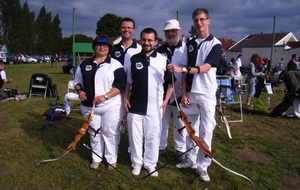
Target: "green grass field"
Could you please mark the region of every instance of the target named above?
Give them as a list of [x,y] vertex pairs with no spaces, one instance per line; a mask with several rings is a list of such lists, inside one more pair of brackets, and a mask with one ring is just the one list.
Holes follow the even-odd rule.
[[[174,166],[179,162],[174,161],[159,171],[159,178],[151,177],[141,180],[143,176],[147,175],[147,171],[143,169],[140,177],[131,176],[130,158],[127,152],[128,142],[128,137],[122,128],[122,133],[117,168],[130,178],[129,180],[114,170],[108,170],[106,164],[102,164],[97,171],[89,169],[90,159],[90,151],[82,146],[82,142],[89,145],[89,138],[87,134],[81,139],[76,148],[60,160],[54,162],[38,164],[41,160],[59,157],[65,152],[67,147],[73,140],[84,120],[79,111],[72,111],[69,117],[64,117],[53,123],[55,127],[42,130],[42,126],[48,121],[42,117],[43,113],[53,106],[54,98],[35,97],[19,101],[12,101],[0,102],[0,185],[3,190],[20,189],[56,190],[65,189],[164,189],[188,189],[239,190],[253,189],[251,183],[244,179],[226,171],[214,163],[209,167],[208,171],[212,181],[208,183],[202,183],[193,169],[178,169]],[[257,190],[300,189],[300,132],[299,128],[300,120],[291,118],[283,117],[272,118],[267,115],[254,115],[245,113],[243,123],[230,123],[233,140],[229,139],[224,124],[217,118],[218,124],[215,129],[213,143],[213,152],[215,159],[225,166],[250,178],[254,183]],[[65,62],[61,62],[59,68],[50,68],[50,63],[7,65],[6,71],[9,78],[13,78],[14,82],[10,84],[5,84],[5,88],[16,88],[20,94],[28,94],[30,78],[33,73],[41,73],[48,74],[57,85],[60,98],[58,107],[62,107],[64,95],[67,91],[67,82],[72,79],[72,75],[62,73],[62,66]],[[160,157],[158,166],[162,165],[175,157],[172,138],[172,130],[171,128],[167,152]],[[271,96],[271,107],[276,106],[285,95],[281,92],[270,95],[263,92],[261,98],[264,103],[267,97]],[[293,113],[291,108],[288,113]]]

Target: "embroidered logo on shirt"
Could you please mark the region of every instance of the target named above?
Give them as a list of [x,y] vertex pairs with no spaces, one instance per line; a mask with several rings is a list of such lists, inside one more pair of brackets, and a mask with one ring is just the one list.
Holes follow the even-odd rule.
[[140,70],[143,68],[143,64],[141,62],[137,62],[139,63],[136,63],[136,67],[139,71]]
[[90,65],[86,65],[85,70],[88,71],[92,70],[92,66]]
[[189,45],[188,50],[190,52],[192,52],[194,49],[192,45]]
[[119,58],[121,56],[121,52],[120,51],[116,51],[115,53],[115,57]]

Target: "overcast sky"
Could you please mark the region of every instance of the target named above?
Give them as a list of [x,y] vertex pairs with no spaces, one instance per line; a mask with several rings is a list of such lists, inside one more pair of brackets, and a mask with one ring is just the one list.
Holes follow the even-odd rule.
[[[194,9],[202,7],[209,10],[211,22],[210,31],[214,36],[219,37],[231,38],[236,41],[240,40],[248,34],[269,33],[273,33],[274,15],[276,18],[276,32],[291,32],[300,40],[300,0],[204,0],[134,0],[27,0],[30,10],[35,12],[37,18],[41,6],[45,6],[47,12],[51,12],[52,18],[58,13],[60,18],[63,37],[69,37],[72,33],[72,17],[73,7],[75,7],[75,16],[76,20],[75,29],[75,34],[83,34],[95,38],[96,24],[101,17],[107,13],[111,13],[121,17],[130,17],[134,19],[136,23],[136,31],[133,38],[139,39],[139,34],[141,30],[147,27],[151,27],[157,30],[160,38],[164,39],[163,25],[166,20],[178,18],[176,12],[179,11],[179,21],[184,35],[188,35],[192,25],[191,15]],[[22,6],[25,0],[20,0]]]

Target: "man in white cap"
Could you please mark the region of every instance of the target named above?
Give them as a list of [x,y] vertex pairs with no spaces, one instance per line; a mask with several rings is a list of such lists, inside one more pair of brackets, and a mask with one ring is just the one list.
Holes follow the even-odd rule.
[[[181,98],[181,81],[182,73],[174,73],[176,80],[175,85],[174,83],[175,89],[175,96],[171,96],[169,104],[167,106],[166,111],[163,117],[162,124],[162,129],[160,145],[160,155],[165,152],[167,145],[168,136],[169,122],[171,115],[173,115],[173,119],[174,135],[173,133],[174,141],[174,147],[176,156],[180,155],[186,151],[186,130],[179,131],[184,125],[182,121],[178,117],[178,111],[176,107],[175,98],[180,102]],[[166,41],[166,43],[159,47],[157,51],[164,55],[174,64],[178,66],[183,67],[180,62],[182,56],[184,52],[185,42],[181,42],[181,29],[178,21],[174,19],[166,21],[164,25],[164,30]],[[181,162],[184,158],[184,156],[178,158]]]

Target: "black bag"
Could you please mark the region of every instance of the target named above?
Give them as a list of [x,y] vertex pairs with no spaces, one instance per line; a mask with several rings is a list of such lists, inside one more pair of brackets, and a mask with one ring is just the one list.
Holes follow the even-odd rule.
[[250,71],[251,70],[247,67],[241,66],[240,69],[241,74],[244,75],[248,74]]
[[44,114],[42,115],[47,119],[52,121],[55,120],[59,120],[62,116],[63,110],[60,108],[51,108],[47,110],[46,110]]
[[3,89],[5,93],[6,93],[8,98],[15,97],[17,95],[19,95],[16,89],[12,89],[7,88]]

